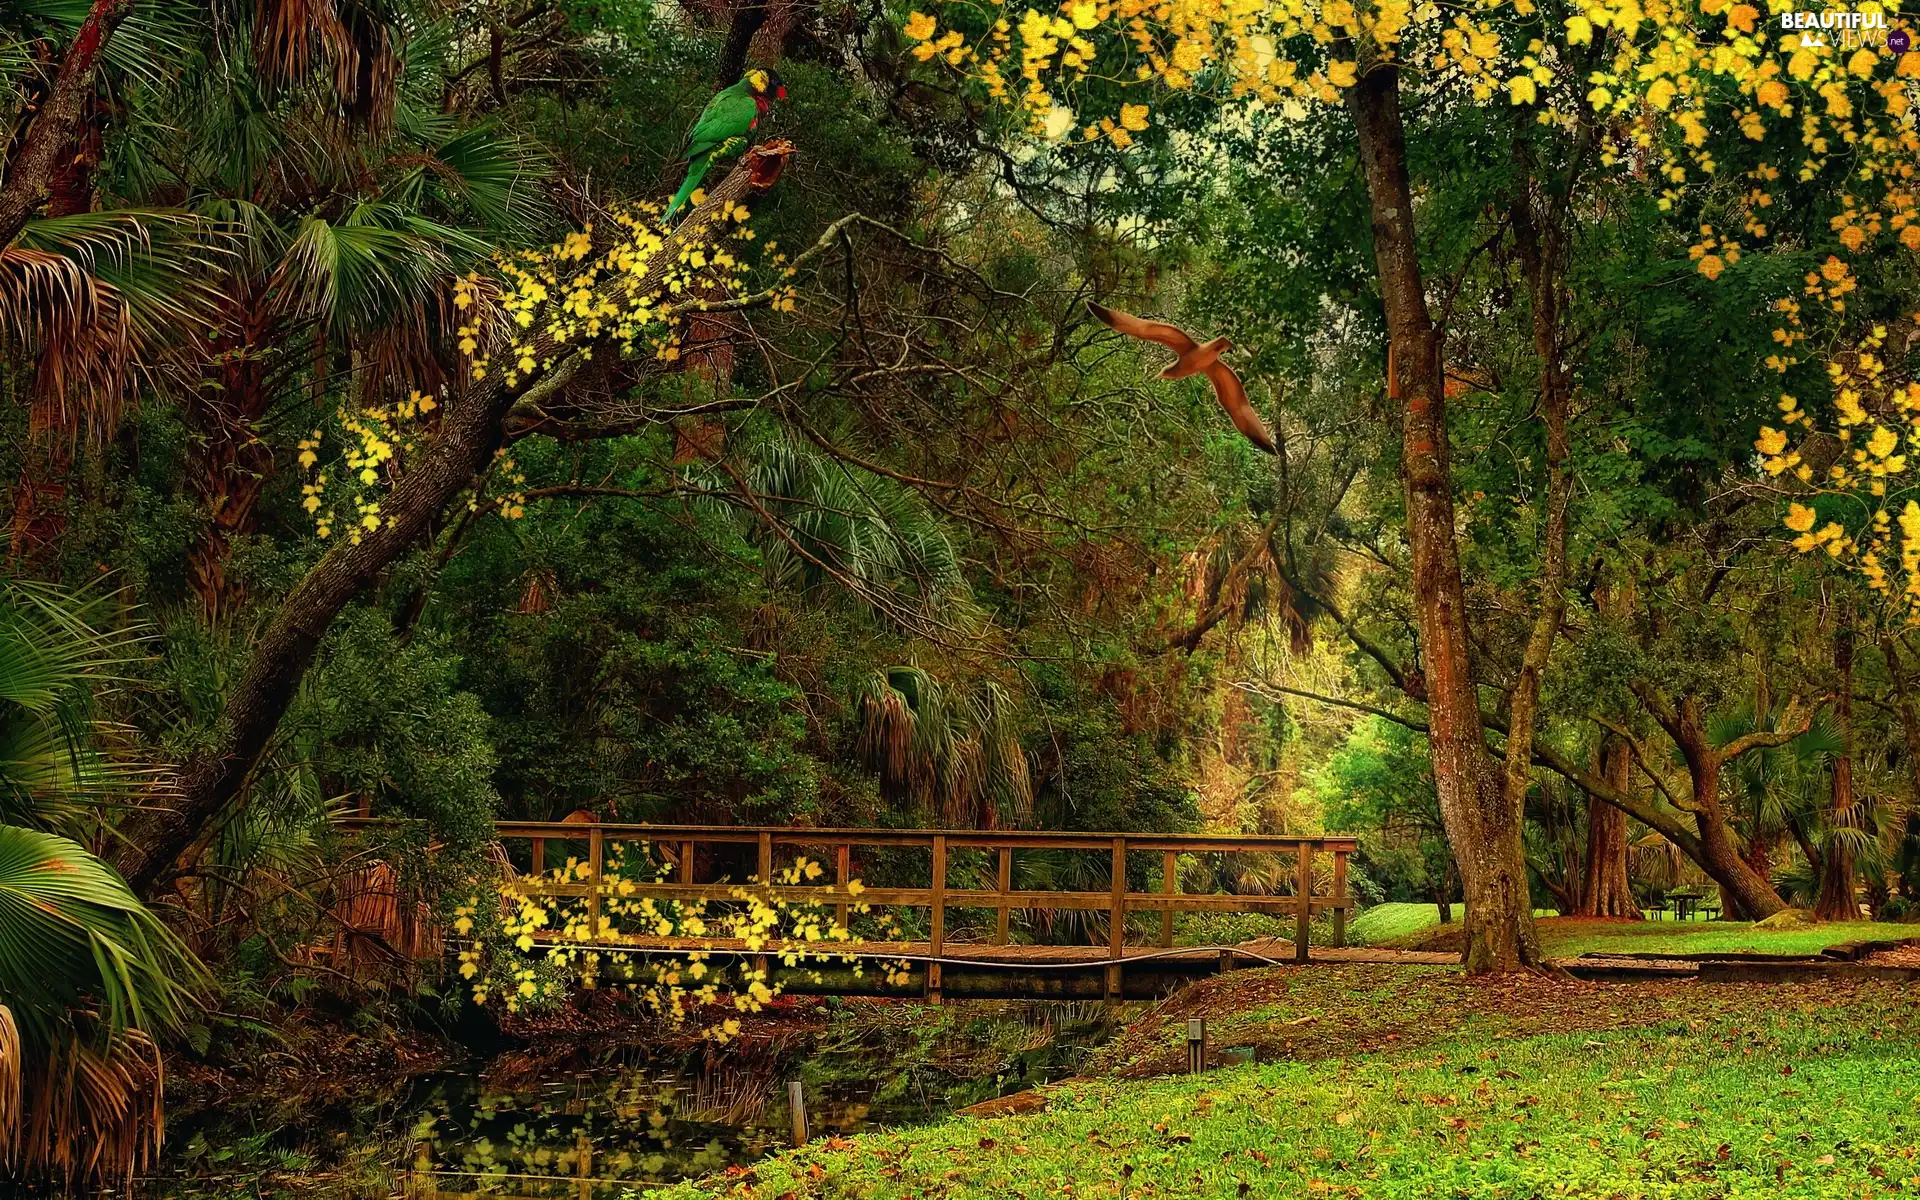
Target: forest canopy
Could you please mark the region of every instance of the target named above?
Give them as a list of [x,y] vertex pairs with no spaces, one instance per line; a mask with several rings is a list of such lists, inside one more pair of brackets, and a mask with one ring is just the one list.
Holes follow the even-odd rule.
[[[121,1181],[160,1152],[164,1054],[327,995],[459,1012],[491,997],[539,1011],[600,981],[600,960],[543,959],[536,920],[493,896],[515,870],[499,821],[1357,836],[1345,882],[1361,904],[1433,904],[1476,975],[1546,967],[1536,915],[1634,918],[1705,891],[1733,918],[1899,919],[1920,888],[1920,712],[1911,693],[1920,598],[1917,51],[1905,17],[1870,0],[1840,20],[1728,0],[941,3],[851,6],[798,0],[21,1],[0,17],[12,131],[0,184],[0,307],[8,559],[0,626],[6,808],[0,822],[0,1081],[28,1079],[20,1104],[0,1104],[0,1141],[27,1175]],[[997,886],[1105,888],[1108,865],[1037,856]],[[1169,859],[1166,872],[1231,894],[1268,894],[1276,873]],[[1015,937],[1086,941],[1093,924],[1020,914]],[[51,1081],[57,1064],[87,1063],[86,1119]],[[87,960],[48,974],[39,921]],[[801,920],[769,906],[749,936]],[[857,864],[884,885],[901,859]],[[79,863],[71,889],[34,890]]]

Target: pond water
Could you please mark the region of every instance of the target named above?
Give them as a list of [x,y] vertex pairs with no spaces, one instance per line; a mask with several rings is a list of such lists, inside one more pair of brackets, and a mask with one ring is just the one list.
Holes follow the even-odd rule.
[[538,1057],[511,1054],[475,1068],[422,1079],[409,1102],[407,1185],[415,1195],[608,1196],[752,1162],[790,1144],[789,1080],[802,1082],[811,1137],[824,1139],[874,1126],[918,1123],[971,1104],[1073,1075],[1089,1052],[1118,1026],[1101,1005],[1035,1004],[920,1006],[848,1004],[820,1027],[758,1044],[702,1048],[667,1056],[647,1045],[576,1047]]

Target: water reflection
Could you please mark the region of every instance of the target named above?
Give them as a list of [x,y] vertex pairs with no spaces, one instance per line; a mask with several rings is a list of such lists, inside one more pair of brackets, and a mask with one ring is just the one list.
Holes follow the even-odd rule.
[[1113,1017],[1097,1004],[978,1005],[970,1012],[891,1005],[857,1005],[791,1047],[779,1044],[703,1049],[663,1062],[657,1048],[624,1045],[595,1052],[572,1047],[559,1062],[528,1055],[507,1056],[474,1073],[451,1073],[431,1080],[420,1094],[409,1135],[414,1150],[410,1192],[417,1196],[618,1196],[627,1188],[706,1174],[754,1161],[790,1143],[786,1080],[802,1079],[813,1138],[850,1134],[868,1126],[915,1124],[956,1108],[1072,1075],[1087,1052],[1111,1034]]

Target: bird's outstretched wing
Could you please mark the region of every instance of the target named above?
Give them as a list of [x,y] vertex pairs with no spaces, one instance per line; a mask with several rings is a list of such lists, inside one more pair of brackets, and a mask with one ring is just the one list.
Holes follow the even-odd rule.
[[1117,331],[1132,337],[1165,345],[1182,357],[1197,347],[1197,343],[1177,327],[1167,323],[1147,320],[1128,313],[1108,308],[1089,300],[1086,306],[1096,318]]
[[1242,383],[1235,372],[1224,362],[1216,360],[1205,371],[1215,390],[1217,398],[1237,429],[1255,446],[1268,453],[1277,455],[1278,450],[1260,417],[1248,399]]

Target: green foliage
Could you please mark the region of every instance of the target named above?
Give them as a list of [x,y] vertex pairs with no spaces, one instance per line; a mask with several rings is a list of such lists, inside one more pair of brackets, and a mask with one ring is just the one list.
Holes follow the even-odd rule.
[[1442,825],[1424,736],[1381,718],[1366,718],[1356,725],[1343,746],[1326,760],[1312,782],[1330,829],[1360,834],[1361,846],[1355,858],[1378,883],[1386,899],[1408,901],[1451,891],[1452,862]]
[[312,763],[327,795],[344,795],[364,801],[375,814],[423,819],[437,840],[452,842],[454,849],[473,849],[492,838],[491,823],[497,807],[489,717],[475,696],[459,689],[462,664],[434,634],[401,638],[383,613],[366,608],[343,615],[330,639],[322,662],[302,699],[289,715],[289,728],[307,730],[315,751]]

